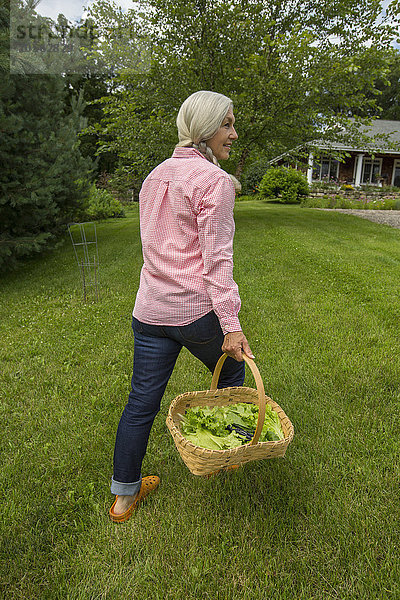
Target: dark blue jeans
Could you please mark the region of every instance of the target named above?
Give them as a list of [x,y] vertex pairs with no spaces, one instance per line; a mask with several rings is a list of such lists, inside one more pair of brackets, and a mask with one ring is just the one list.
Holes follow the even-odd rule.
[[[161,326],[145,324],[133,318],[132,325],[134,336],[134,356],[132,386],[128,401],[120,420],[117,432],[114,455],[114,473],[110,492],[121,495],[134,495],[141,487],[141,465],[146,451],[149,435],[154,419],[160,408],[160,403],[180,351],[184,346],[213,372],[216,364],[222,353],[221,347],[225,339],[215,312],[211,312],[187,326]],[[228,357],[223,366],[218,384],[219,388],[243,385],[245,373],[245,364]]]

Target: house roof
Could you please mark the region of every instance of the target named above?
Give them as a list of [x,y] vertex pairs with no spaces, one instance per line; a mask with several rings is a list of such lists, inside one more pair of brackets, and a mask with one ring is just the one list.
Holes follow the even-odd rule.
[[[321,149],[326,149],[342,151],[355,151],[360,152],[364,151],[371,152],[377,152],[395,154],[400,154],[400,121],[377,119],[370,125],[361,125],[359,130],[362,135],[372,139],[370,142],[363,140],[359,143],[333,142],[328,142],[324,140],[316,140],[311,144]],[[392,146],[397,144],[397,148]]]
[[[369,143],[365,138],[358,144],[352,143],[328,141],[321,139],[312,141],[302,146],[298,146],[269,161],[269,164],[273,164],[288,156],[300,149],[308,146],[317,148],[321,150],[346,151],[373,153],[382,153],[387,154],[400,155],[400,121],[377,119],[369,126],[361,125],[359,129],[362,135],[371,138]],[[397,144],[395,148],[391,147],[392,144]]]

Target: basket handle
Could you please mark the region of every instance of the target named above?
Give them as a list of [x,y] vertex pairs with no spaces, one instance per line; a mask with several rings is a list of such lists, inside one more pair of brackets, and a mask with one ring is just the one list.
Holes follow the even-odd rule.
[[[265,418],[266,403],[264,386],[258,369],[254,361],[245,354],[243,353],[243,358],[248,365],[255,379],[259,401],[259,409],[257,425],[253,438],[249,443],[251,445],[257,444],[258,441],[261,434]],[[225,352],[218,361],[215,367],[212,379],[210,390],[216,390],[221,370],[224,363],[228,355]]]

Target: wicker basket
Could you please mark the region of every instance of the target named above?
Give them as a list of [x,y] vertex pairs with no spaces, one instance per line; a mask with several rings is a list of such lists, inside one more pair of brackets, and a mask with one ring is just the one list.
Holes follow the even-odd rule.
[[[280,406],[270,398],[265,395],[263,383],[257,367],[254,361],[243,355],[254,376],[257,389],[245,387],[233,387],[217,389],[217,385],[222,366],[227,356],[223,354],[215,367],[210,390],[189,392],[177,396],[170,405],[166,423],[174,440],[176,446],[183,460],[191,472],[196,475],[207,475],[234,465],[240,465],[250,461],[270,458],[283,457],[289,444],[293,438],[294,432],[293,425]],[[228,450],[211,450],[196,446],[182,435],[180,428],[181,419],[180,414],[184,414],[187,409],[196,406],[225,406],[242,402],[251,403],[259,406],[259,412],[256,430],[253,438],[249,443]],[[258,442],[264,422],[266,402],[270,405],[272,409],[278,413],[284,435],[284,439],[277,441]]]

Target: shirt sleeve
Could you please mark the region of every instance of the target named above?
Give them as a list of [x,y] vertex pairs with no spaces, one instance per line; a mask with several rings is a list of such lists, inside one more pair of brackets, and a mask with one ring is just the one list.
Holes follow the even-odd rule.
[[199,201],[199,211],[197,215],[198,234],[203,260],[203,281],[224,334],[235,331],[241,331],[238,315],[241,305],[238,287],[233,278],[233,241],[235,229],[233,214],[235,192],[233,183],[228,176],[222,174],[217,176]]

